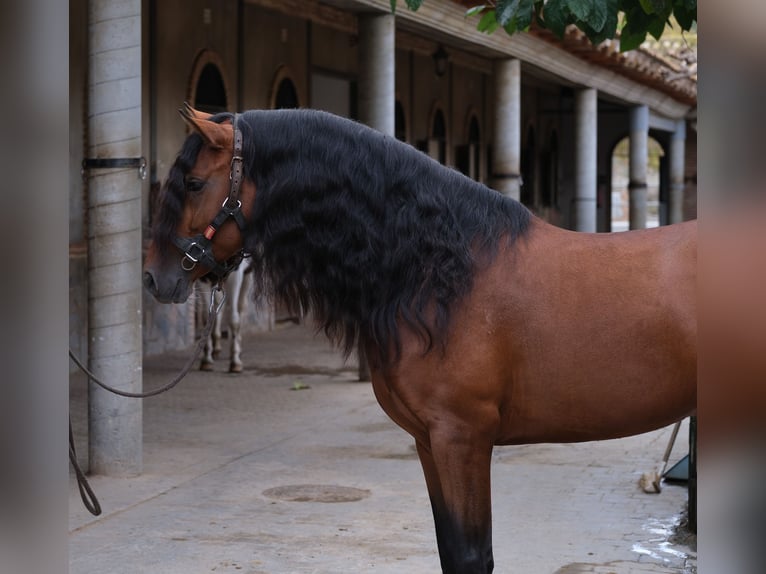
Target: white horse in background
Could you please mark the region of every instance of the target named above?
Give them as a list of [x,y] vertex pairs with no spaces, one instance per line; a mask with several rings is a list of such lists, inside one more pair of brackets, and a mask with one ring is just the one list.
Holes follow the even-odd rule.
[[[227,325],[230,348],[230,354],[229,373],[240,373],[243,369],[241,357],[241,319],[245,311],[245,307],[250,299],[249,292],[252,285],[252,275],[248,270],[247,260],[243,260],[226,278],[223,283],[223,287],[225,294],[224,306],[216,316],[212,331],[204,347],[203,354],[200,364],[200,371],[212,371],[214,367],[214,361],[220,357],[222,348],[222,325]],[[211,291],[210,284],[205,281],[197,284],[196,288],[200,296],[198,300],[201,304],[202,315],[197,315],[205,317],[210,304]],[[221,292],[216,292],[216,305],[220,304]]]

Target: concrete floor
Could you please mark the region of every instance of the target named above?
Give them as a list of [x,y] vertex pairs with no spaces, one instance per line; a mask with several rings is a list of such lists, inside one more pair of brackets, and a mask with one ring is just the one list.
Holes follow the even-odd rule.
[[[70,490],[70,574],[322,573],[435,573],[440,571],[431,514],[423,478],[410,437],[391,422],[376,403],[369,384],[356,382],[356,368],[305,327],[291,326],[245,338],[245,373],[229,376],[223,360],[213,373],[193,372],[171,392],[144,401],[144,473],[136,478],[93,477],[91,483],[105,511],[94,518],[82,507],[73,478]],[[566,445],[554,444],[496,448],[493,466],[493,540],[497,573],[544,574],[682,574],[696,572],[696,554],[692,549],[668,542],[686,501],[686,487],[666,485],[661,494],[647,495],[637,487],[640,476],[658,466],[670,436],[669,428],[621,440]],[[188,356],[183,352],[145,360],[143,385],[149,390],[170,379]],[[80,453],[86,452],[85,379],[75,375],[71,380],[72,416]],[[672,464],[688,452],[685,424],[670,459]],[[302,495],[306,501],[285,500],[290,495]]]

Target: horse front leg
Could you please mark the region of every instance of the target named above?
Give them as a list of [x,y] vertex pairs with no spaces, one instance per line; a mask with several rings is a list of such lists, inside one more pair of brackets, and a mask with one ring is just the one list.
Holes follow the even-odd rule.
[[434,517],[437,541],[442,570],[446,574],[490,574],[494,567],[491,534],[491,511],[490,468],[492,443],[478,438],[471,440],[469,430],[466,434],[456,429],[441,433],[430,431],[430,446],[417,442],[417,451],[424,472]]

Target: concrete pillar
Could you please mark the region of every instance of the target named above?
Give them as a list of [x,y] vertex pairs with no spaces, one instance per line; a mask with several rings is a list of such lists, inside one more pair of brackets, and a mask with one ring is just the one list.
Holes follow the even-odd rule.
[[575,231],[596,232],[597,228],[597,129],[598,123],[597,100],[597,90],[591,88],[576,90],[574,103],[575,123],[575,186],[574,227]]
[[670,186],[668,198],[669,202],[668,209],[668,222],[672,224],[683,221],[684,190],[685,180],[685,143],[686,129],[685,120],[678,120],[675,131],[671,134],[669,150],[669,156]]
[[641,105],[631,108],[629,117],[630,131],[629,135],[630,141],[629,172],[629,229],[646,229],[647,215],[647,172],[648,150],[649,111],[647,106]]
[[359,113],[360,121],[373,128],[393,137],[395,132],[395,17],[391,14],[364,14],[359,17],[359,72],[358,81]]
[[494,104],[495,108],[494,134],[492,156],[492,185],[497,191],[519,201],[521,178],[520,166],[521,144],[521,80],[520,59],[495,60],[494,68],[495,98]]
[[[135,168],[89,169],[88,192],[88,254],[89,276],[88,348],[89,368],[111,386],[131,392],[140,392],[142,384],[141,290],[141,181]],[[92,0],[89,4],[89,48],[88,157],[107,159],[140,157],[141,150],[141,0]],[[116,476],[136,475],[142,471],[142,404],[140,400],[118,397],[90,383],[89,392],[89,464],[91,472]]]
[[[360,121],[373,128],[391,137],[395,137],[395,16],[384,12],[383,14],[364,14],[359,17],[359,49],[358,104]],[[359,345],[357,351],[359,361],[358,374],[360,381],[370,381],[370,372],[364,349]]]

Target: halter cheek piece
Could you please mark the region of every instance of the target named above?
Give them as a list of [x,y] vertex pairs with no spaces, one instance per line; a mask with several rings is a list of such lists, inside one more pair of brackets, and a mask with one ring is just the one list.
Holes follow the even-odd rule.
[[242,133],[238,126],[238,115],[235,115],[233,122],[234,140],[233,152],[230,171],[230,191],[217,215],[207,227],[204,232],[190,238],[175,236],[172,241],[184,254],[180,264],[185,271],[192,271],[198,263],[211,269],[209,273],[215,276],[220,281],[239,265],[243,257],[242,250],[227,261],[221,262],[215,259],[212,250],[212,240],[216,232],[229,218],[233,218],[241,232],[244,232],[246,223],[241,210],[241,202],[238,197],[243,177],[243,159],[242,155],[243,139]]

